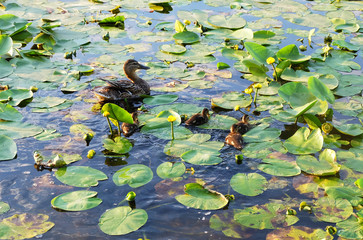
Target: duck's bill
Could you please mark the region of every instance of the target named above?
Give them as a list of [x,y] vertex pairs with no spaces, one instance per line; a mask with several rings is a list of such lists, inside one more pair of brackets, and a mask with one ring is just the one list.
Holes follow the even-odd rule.
[[139,64],[139,69],[146,69],[144,70],[150,69],[150,67],[142,65],[143,64]]

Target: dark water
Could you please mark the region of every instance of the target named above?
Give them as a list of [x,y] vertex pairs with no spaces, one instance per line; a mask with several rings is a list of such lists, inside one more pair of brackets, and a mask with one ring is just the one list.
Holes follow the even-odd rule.
[[[101,140],[107,137],[108,129],[107,123],[101,114],[92,112],[91,109],[94,103],[76,102],[71,108],[53,113],[31,113],[31,109],[27,107],[20,109],[24,117],[23,121],[44,127],[53,127],[64,136],[54,140],[42,142],[29,138],[16,140],[18,148],[18,154],[16,160],[0,162],[0,200],[10,204],[11,210],[1,217],[8,217],[18,213],[41,213],[49,215],[49,220],[55,223],[54,227],[40,238],[50,239],[136,239],[145,237],[149,239],[234,239],[226,237],[221,231],[215,231],[209,227],[209,219],[213,214],[227,211],[233,217],[233,210],[266,203],[271,199],[283,199],[289,197],[300,203],[307,197],[299,194],[292,186],[292,178],[277,178],[287,182],[288,186],[282,189],[274,190],[268,190],[256,197],[247,197],[234,192],[229,185],[230,177],[237,173],[246,173],[255,172],[259,160],[253,159],[244,159],[241,165],[236,164],[234,157],[241,152],[225,146],[220,152],[224,162],[214,166],[198,166],[185,163],[187,168],[194,167],[196,174],[181,182],[173,182],[169,180],[163,180],[156,175],[156,168],[163,162],[173,160],[162,152],[167,141],[151,136],[138,133],[129,138],[134,142],[134,147],[127,158],[106,158],[100,153],[104,150]],[[56,196],[66,192],[84,189],[64,185],[55,178],[53,173],[45,170],[40,172],[34,168],[33,151],[39,149],[50,155],[53,150],[70,154],[79,153],[83,159],[71,165],[76,166],[88,166],[102,171],[110,178],[105,181],[101,181],[98,186],[88,189],[98,192],[98,197],[103,200],[101,205],[90,210],[79,212],[63,212],[52,209],[50,202]],[[97,226],[100,216],[108,209],[116,207],[129,191],[133,191],[137,194],[136,201],[137,208],[141,208],[147,211],[149,217],[147,223],[140,229],[125,236],[109,236],[103,233]],[[213,185],[215,190],[225,194],[233,194],[237,197],[226,210],[209,211],[187,208],[176,201],[173,195],[169,197],[168,192],[175,189],[181,193],[184,184],[192,181],[197,178],[203,179],[209,185]],[[189,88],[181,93],[178,102],[192,103],[205,107],[210,107],[210,100],[197,101],[193,100],[194,96],[209,98],[217,96],[226,91],[241,91],[250,85],[250,81],[242,79],[240,73],[231,68],[233,78],[217,82],[213,88],[202,90]],[[150,167],[154,174],[153,180],[146,185],[133,189],[128,186],[117,187],[112,180],[112,175],[126,164],[143,164]],[[82,139],[77,139],[69,131],[69,127],[75,123],[64,116],[72,110],[82,111],[90,115],[90,119],[77,122],[89,126],[95,133],[95,137],[87,147]],[[180,10],[205,9],[217,10],[198,1],[186,6],[173,6],[173,11],[169,14],[155,13],[144,13],[146,16],[174,21],[176,12]],[[39,91],[34,96],[56,96],[73,99],[80,95],[92,98],[92,89],[89,87],[83,91],[65,95],[60,90],[54,91]],[[293,226],[305,226],[324,229],[329,224],[321,222],[315,222],[313,215],[303,212],[298,214],[300,221]],[[204,130],[197,128],[190,128],[195,133],[206,133],[211,134],[213,140],[223,141],[228,132],[220,130]],[[251,239],[264,239],[269,230],[245,229],[239,233]],[[280,47],[296,42],[296,35],[286,34],[286,39],[281,42]],[[286,21],[280,16],[284,28],[310,29]],[[79,54],[78,59],[85,63],[95,56],[90,54]],[[90,149],[94,149],[98,153],[92,160],[85,157]],[[97,72],[93,75],[81,77],[81,81],[86,82],[95,78]],[[219,112],[224,114],[238,118],[239,114],[235,112]],[[155,52],[162,43],[155,43],[149,57]],[[128,39],[113,42],[119,44],[134,43]],[[144,53],[136,53],[135,60],[149,55]],[[247,20],[252,20],[256,18],[247,14],[243,16]],[[224,62],[233,65],[234,61],[222,58]],[[228,7],[220,7],[217,11],[229,11]],[[259,172],[269,180],[272,176]],[[263,114],[255,118],[259,119],[267,116]],[[284,128],[281,124],[272,127]],[[313,50],[309,50],[306,55],[311,54]],[[362,59],[356,61],[362,65]]]

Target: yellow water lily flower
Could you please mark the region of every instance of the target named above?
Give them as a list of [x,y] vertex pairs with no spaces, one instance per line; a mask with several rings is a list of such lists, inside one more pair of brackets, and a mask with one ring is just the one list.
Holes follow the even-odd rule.
[[275,60],[273,57],[269,57],[269,59],[268,57],[266,61],[267,63],[268,64],[272,64],[276,61]]
[[176,121],[176,117],[172,115],[168,116],[167,120],[170,122],[172,122]]
[[243,91],[247,94],[251,94],[253,91],[253,89],[252,88],[248,88]]
[[263,86],[259,83],[255,84],[252,86],[257,89],[261,89],[262,87]]

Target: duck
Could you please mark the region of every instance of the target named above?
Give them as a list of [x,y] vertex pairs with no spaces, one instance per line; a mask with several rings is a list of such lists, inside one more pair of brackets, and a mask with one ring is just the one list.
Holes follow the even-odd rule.
[[121,128],[125,137],[129,137],[130,136],[139,129],[139,122],[137,118],[137,112],[134,112],[131,114],[134,121],[134,123],[132,124],[123,122],[121,126]]
[[[251,127],[249,123],[248,124],[249,117],[248,115],[244,115],[239,122],[238,122],[233,125],[236,125],[236,131],[242,135],[249,131]],[[232,126],[230,130],[232,133]]]
[[193,116],[192,116],[187,120],[185,122],[186,125],[195,125],[193,126],[201,125],[208,122],[209,118],[209,110],[206,108],[204,108],[201,113],[194,114]]
[[243,140],[242,135],[238,132],[239,128],[237,124],[238,123],[231,125],[230,133],[226,136],[225,141],[225,143],[232,146],[238,150],[242,150],[243,146]]
[[128,80],[111,81],[104,79],[100,79],[107,83],[107,86],[95,89],[95,94],[100,102],[107,102],[118,101],[126,99],[136,99],[140,98],[140,95],[150,95],[150,87],[148,83],[144,80],[137,76],[136,71],[140,69],[146,70],[150,68],[141,64],[133,59],[128,59],[124,64],[123,68],[126,76]]

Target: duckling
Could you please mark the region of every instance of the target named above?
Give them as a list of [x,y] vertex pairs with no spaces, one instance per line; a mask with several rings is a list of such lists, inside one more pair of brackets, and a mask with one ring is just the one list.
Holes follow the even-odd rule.
[[[238,122],[233,125],[236,125],[237,131],[239,133],[242,135],[246,133],[251,127],[249,123],[248,124],[249,117],[248,115],[244,115],[241,119],[242,120]],[[230,131],[232,132],[232,126]]]
[[139,122],[137,118],[137,112],[133,112],[132,115],[132,119],[133,117],[134,123],[132,124],[127,123],[123,122],[121,126],[124,136],[127,137],[131,136],[132,134],[138,130],[139,126]]
[[205,107],[202,111],[202,113],[199,113],[195,114],[192,116],[187,120],[185,122],[186,125],[193,125],[198,126],[196,125],[201,125],[208,122],[209,118],[209,110],[206,108]]
[[95,94],[97,98],[98,98],[100,102],[119,101],[125,99],[136,99],[140,97],[140,95],[150,95],[150,87],[148,83],[144,80],[137,76],[136,70],[141,69],[145,69],[146,71],[149,67],[142,65],[135,60],[130,59],[125,62],[124,67],[124,71],[126,76],[129,80],[110,81],[103,79],[101,79],[109,85],[107,86],[95,89]]
[[10,89],[9,88],[9,86],[7,85],[0,85],[0,92],[3,91]]
[[243,146],[242,147],[243,141],[242,135],[238,132],[238,126],[237,124],[233,124],[231,127],[230,132],[226,137],[225,139],[225,143],[234,147],[238,150],[242,150]]

